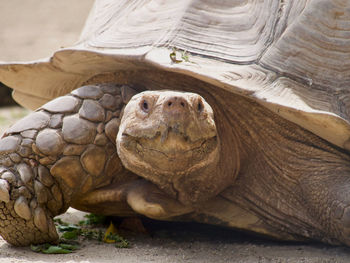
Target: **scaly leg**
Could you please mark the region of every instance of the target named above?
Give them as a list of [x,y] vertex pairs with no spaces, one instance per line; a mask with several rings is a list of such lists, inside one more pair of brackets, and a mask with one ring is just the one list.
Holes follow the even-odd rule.
[[110,185],[93,191],[87,194],[75,202],[72,206],[78,209],[107,215],[124,216],[131,216],[136,214],[140,214],[154,219],[165,220],[192,212],[193,208],[185,206],[170,197],[160,190],[153,184],[143,179],[136,179],[123,184]]
[[81,87],[69,94],[49,102],[8,129],[0,142],[0,234],[10,243],[17,246],[23,246],[31,244],[57,241],[58,237],[53,221],[53,217],[64,212],[78,198],[91,190],[114,183],[123,182],[123,168],[116,152],[115,139],[119,126],[121,110],[127,101],[128,94],[134,92],[130,87],[112,84],[101,84]]

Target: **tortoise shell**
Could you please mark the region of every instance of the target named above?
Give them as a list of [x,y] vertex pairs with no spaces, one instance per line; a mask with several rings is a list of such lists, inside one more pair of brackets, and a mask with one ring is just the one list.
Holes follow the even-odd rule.
[[[151,70],[159,75],[171,72],[180,79],[184,75],[206,82],[218,88],[251,98],[284,118],[297,124],[340,147],[350,150],[349,103],[348,91],[350,70],[350,3],[338,1],[316,0],[283,1],[273,0],[256,1],[230,0],[212,1],[208,0],[196,1],[181,0],[177,1],[127,1],[97,0],[94,6],[84,28],[79,42],[72,47],[59,50],[49,58],[27,63],[0,63],[0,81],[14,89],[14,98],[24,106],[33,109],[54,98],[67,93],[81,85],[99,80],[108,81],[113,74],[113,81],[141,84]],[[199,85],[193,89],[198,92],[206,87]],[[176,88],[181,90],[181,80]],[[135,81],[135,74],[140,77]]]

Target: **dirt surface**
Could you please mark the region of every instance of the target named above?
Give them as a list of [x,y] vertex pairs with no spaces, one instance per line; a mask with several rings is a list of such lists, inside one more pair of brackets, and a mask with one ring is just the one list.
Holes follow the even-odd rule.
[[[138,262],[188,262],[197,263],[213,262],[217,263],[226,262],[256,262],[265,263],[269,262],[282,263],[300,262],[309,263],[349,262],[350,252],[347,248],[339,247],[330,247],[323,245],[307,245],[292,243],[282,243],[261,239],[230,230],[197,224],[153,222],[144,223],[151,235],[132,234],[130,233],[125,236],[131,244],[131,248],[118,249],[111,244],[106,244],[96,241],[82,241],[82,248],[75,253],[63,255],[47,255],[34,253],[28,248],[15,248],[3,242],[0,243],[0,262],[73,262],[125,262],[129,263]],[[63,216],[64,221],[77,222],[83,218],[83,213],[72,209]]]
[[[28,248],[16,248],[7,244],[4,240],[0,239],[0,262],[26,263],[33,262],[70,262],[74,263],[91,262],[221,262],[289,262],[302,262],[306,263],[317,262],[350,262],[350,249],[343,247],[333,247],[320,244],[312,244],[290,243],[266,240],[231,230],[197,224],[171,223],[145,221],[145,225],[149,231],[150,235],[130,234],[126,236],[132,245],[130,249],[117,249],[112,245],[94,241],[83,241],[82,248],[73,254],[63,255],[47,255],[34,253]],[[68,46],[78,40],[79,34],[93,0],[24,0],[12,0],[10,1],[1,1],[0,16],[0,61],[26,61],[49,56],[53,51],[62,46]],[[22,117],[29,112],[17,107],[0,108],[0,135],[3,130],[17,119]],[[84,213],[71,209],[63,217],[64,221],[75,223],[83,219]]]

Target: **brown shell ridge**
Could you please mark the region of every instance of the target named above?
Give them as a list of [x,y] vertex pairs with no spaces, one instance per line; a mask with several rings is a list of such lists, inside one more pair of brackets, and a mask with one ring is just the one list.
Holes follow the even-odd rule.
[[[198,56],[194,56],[190,58],[191,62],[173,63],[169,56],[171,50],[165,48],[161,49],[157,48],[148,53],[141,64],[146,65],[153,66],[162,70],[184,74],[197,78],[216,86],[238,94],[252,98],[266,107],[287,119],[298,124],[340,147],[344,147],[350,136],[349,122],[333,113],[327,111],[327,104],[321,110],[313,107],[304,102],[315,100],[320,98],[311,96],[314,94],[305,95],[306,88],[301,84],[288,78],[279,77],[276,73],[267,70],[257,65],[237,65],[225,63],[221,61],[216,63]],[[107,71],[117,71],[122,69],[121,66],[124,65],[123,69],[128,69],[128,60],[131,68],[137,68],[126,55],[124,61],[117,57],[107,57],[102,53],[88,51],[72,52],[72,50],[63,50],[56,53],[53,59],[48,63],[56,63],[47,80],[57,79],[57,83],[52,85],[60,85],[56,92],[62,92],[60,96],[79,86],[85,81],[90,78],[95,74],[101,74]],[[25,104],[28,100],[27,93],[21,93],[21,89],[16,89],[14,96],[19,102]],[[92,71],[84,60],[79,60],[82,55],[91,60],[90,54],[95,58],[96,69]],[[41,64],[35,64],[28,68],[23,65],[12,65],[16,69],[19,67],[26,71],[32,68],[33,73],[37,74],[35,66],[48,66]],[[65,72],[71,67],[75,67],[75,74]],[[27,91],[26,86],[22,86],[23,91]],[[69,57],[70,63],[65,63]],[[2,72],[0,67],[0,77],[2,77]],[[66,74],[74,79],[68,79]],[[138,68],[145,68],[145,66],[141,66]],[[18,76],[13,81],[18,80]],[[75,61],[74,55],[77,56]],[[54,59],[59,56],[58,60]],[[299,89],[299,93],[295,91]]]
[[81,86],[85,78],[81,75],[67,72],[53,65],[51,59],[47,59],[36,62],[20,63],[6,64],[0,62],[0,81],[6,85],[14,89],[13,96],[18,103],[30,109],[35,109],[44,103],[54,98],[68,93],[76,87]]
[[[333,96],[343,92],[345,88],[350,85],[350,47],[350,3],[337,1],[309,1],[307,7],[295,21],[287,28],[283,34],[267,51],[263,56],[260,62],[262,66],[306,83],[313,89],[318,89]],[[347,111],[335,112],[348,120],[350,117]],[[333,105],[341,103],[335,101]],[[343,101],[348,99],[343,98]]]
[[[176,47],[196,54],[238,62],[256,61],[273,40],[276,26],[281,17],[286,17],[292,6],[300,4],[285,4],[275,0],[257,1],[238,1],[224,0],[212,2],[208,1],[166,1],[154,3],[150,1],[106,1],[97,1],[82,33],[80,43],[86,44],[88,48],[111,49],[120,49],[146,47],[149,51],[153,47]],[[136,10],[130,9],[137,6]],[[284,23],[288,19],[282,19]]]

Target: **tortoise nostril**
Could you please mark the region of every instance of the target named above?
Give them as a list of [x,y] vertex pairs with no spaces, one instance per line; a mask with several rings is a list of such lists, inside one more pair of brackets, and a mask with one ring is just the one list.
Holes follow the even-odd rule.
[[177,114],[181,113],[186,112],[188,103],[185,98],[179,97],[175,96],[177,97],[171,97],[167,99],[164,103],[164,108],[167,112]]

